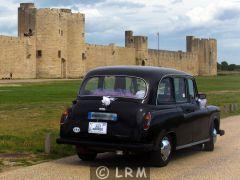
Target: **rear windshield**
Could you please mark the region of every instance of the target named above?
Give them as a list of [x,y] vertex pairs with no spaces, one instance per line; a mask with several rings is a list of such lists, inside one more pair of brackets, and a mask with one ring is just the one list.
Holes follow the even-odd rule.
[[121,97],[139,99],[143,99],[145,96],[147,92],[147,85],[145,81],[143,79],[135,77],[123,76],[95,76],[86,80],[83,84],[80,91],[80,96],[104,96]]

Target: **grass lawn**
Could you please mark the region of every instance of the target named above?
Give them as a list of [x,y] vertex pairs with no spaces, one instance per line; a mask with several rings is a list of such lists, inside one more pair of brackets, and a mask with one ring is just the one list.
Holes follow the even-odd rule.
[[[44,160],[56,158],[73,154],[74,150],[73,146],[56,145],[55,140],[59,132],[59,121],[61,114],[65,108],[71,104],[72,100],[76,97],[77,91],[80,85],[81,81],[73,80],[75,81],[69,81],[37,83],[5,84],[0,84],[0,170],[5,166],[23,165],[27,165]],[[51,154],[47,155],[44,154],[44,141],[46,133],[52,132],[52,143],[53,145]],[[17,154],[16,153],[24,154],[22,156]],[[13,153],[13,156],[9,155]]]
[[[75,149],[71,146],[57,145],[55,142],[56,137],[58,137],[59,129],[59,121],[61,114],[65,108],[70,105],[72,100],[76,97],[77,92],[81,82],[80,80],[74,80],[72,81],[62,81],[54,82],[32,83],[10,84],[0,84],[0,169],[6,166],[25,165],[29,165],[49,159],[57,158],[73,154]],[[220,106],[231,103],[238,103],[240,106],[240,76],[220,76],[216,77],[198,77],[197,80],[199,91],[208,94],[208,103]],[[48,155],[44,154],[44,141],[46,133],[52,133],[52,152]],[[223,113],[222,116],[227,116],[235,114],[240,114],[240,109],[236,112],[232,113]]]
[[198,77],[197,80],[198,88],[199,92],[203,92],[207,94],[208,104],[216,105],[222,108],[225,105],[235,103],[239,106],[237,111],[236,112],[226,113],[222,111],[221,113],[222,117],[224,117],[232,115],[240,114],[240,75],[229,75],[231,76],[226,76],[206,77]]

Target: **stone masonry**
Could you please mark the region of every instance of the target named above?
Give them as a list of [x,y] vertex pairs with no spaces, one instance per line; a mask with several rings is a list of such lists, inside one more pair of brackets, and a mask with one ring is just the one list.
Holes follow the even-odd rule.
[[169,51],[152,49],[148,49],[148,38],[145,36],[134,36],[132,31],[125,31],[125,47],[121,47],[111,44],[107,46],[90,44],[85,43],[85,18],[84,14],[78,13],[72,13],[70,9],[53,9],[47,8],[41,9],[37,9],[33,3],[21,3],[18,9],[18,37],[0,36],[0,79],[11,78],[17,79],[22,78],[82,78],[86,72],[93,68],[101,66],[127,65],[154,66],[158,66],[169,67],[184,71],[194,75],[203,75],[205,76],[217,74],[217,41],[214,39],[201,39],[191,36],[187,36],[186,41],[186,52],[178,51]]

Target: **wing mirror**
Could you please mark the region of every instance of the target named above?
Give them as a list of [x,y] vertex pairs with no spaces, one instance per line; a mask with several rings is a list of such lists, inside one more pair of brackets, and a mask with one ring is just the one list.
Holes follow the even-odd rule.
[[207,95],[202,93],[199,93],[198,95],[198,99],[202,99],[200,100],[206,99]]
[[198,95],[198,100],[197,100],[201,109],[206,107],[207,103],[207,101],[206,96],[207,98],[206,94],[200,93]]
[[73,100],[72,103],[73,105],[77,104],[77,100]]

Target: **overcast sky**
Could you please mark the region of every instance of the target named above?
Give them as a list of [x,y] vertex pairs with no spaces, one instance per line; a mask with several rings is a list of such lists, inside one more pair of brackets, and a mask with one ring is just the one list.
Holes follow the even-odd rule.
[[[103,44],[115,43],[121,46],[124,46],[124,30],[133,30],[135,35],[145,35],[149,37],[149,48],[157,48],[157,31],[160,35],[160,49],[175,50],[185,50],[185,35],[192,35],[207,38],[216,38],[218,41],[218,57],[219,61],[226,60],[230,63],[240,64],[240,0],[151,0],[66,0],[35,0],[34,2],[38,8],[51,7],[59,7],[70,8],[74,11],[85,13],[86,19],[86,40],[88,43]],[[17,36],[17,8],[20,2],[32,2],[21,0],[0,0],[0,34]]]

